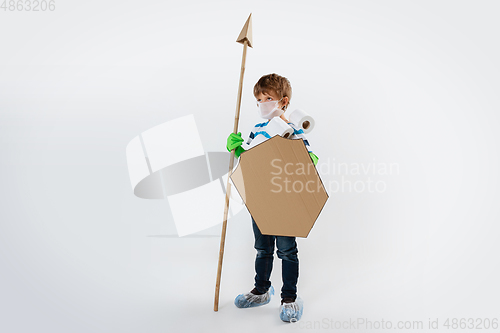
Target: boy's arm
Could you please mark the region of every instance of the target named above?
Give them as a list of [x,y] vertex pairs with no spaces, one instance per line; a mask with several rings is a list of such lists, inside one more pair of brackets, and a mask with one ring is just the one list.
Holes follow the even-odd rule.
[[251,141],[252,142],[255,137],[255,133],[257,133],[261,127],[258,126],[261,124],[256,124],[251,131],[246,142],[241,146],[244,152],[250,148]]
[[317,165],[319,159],[312,151],[312,149],[302,129],[298,129],[294,127],[294,135],[297,139],[298,138],[302,139],[314,164],[315,165]]
[[[246,148],[245,150],[244,146],[249,147],[248,146],[253,139],[254,138],[257,126],[254,126],[254,127],[250,133],[247,142],[243,146],[243,141],[241,138],[241,132],[238,133],[240,138],[239,139],[235,137],[235,140],[241,141],[237,147],[233,149],[235,149],[235,155],[238,159],[242,152],[246,151]],[[229,143],[230,139],[228,137],[228,145],[227,147],[228,151],[232,151],[230,149],[230,145]],[[235,134],[231,133],[230,136]],[[234,142],[233,145],[235,145]]]
[[252,141],[254,139],[257,127],[258,126],[254,126],[254,127],[250,133],[246,143],[245,143],[248,147]]

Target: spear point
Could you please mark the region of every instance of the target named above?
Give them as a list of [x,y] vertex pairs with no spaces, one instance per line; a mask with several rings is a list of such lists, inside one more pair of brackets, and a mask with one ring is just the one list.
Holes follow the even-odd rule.
[[247,40],[248,44],[248,46],[253,48],[252,43],[253,43],[252,38],[252,24],[251,15],[253,14],[250,14],[236,41],[244,45],[244,41]]

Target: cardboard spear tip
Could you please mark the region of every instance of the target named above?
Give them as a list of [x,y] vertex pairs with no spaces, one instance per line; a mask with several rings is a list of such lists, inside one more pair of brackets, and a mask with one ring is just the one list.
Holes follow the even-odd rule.
[[253,48],[252,43],[253,45],[252,34],[252,24],[251,15],[253,14],[250,14],[246,22],[237,39],[237,42],[244,44],[245,39],[246,40],[248,41],[248,46]]

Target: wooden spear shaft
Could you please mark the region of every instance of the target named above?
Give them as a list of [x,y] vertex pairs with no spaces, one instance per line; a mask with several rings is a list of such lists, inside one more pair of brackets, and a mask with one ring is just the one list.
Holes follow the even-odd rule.
[[[234,161],[235,149],[232,149],[230,157],[229,168],[226,191],[225,203],[220,245],[219,257],[217,275],[215,294],[214,307],[214,311],[218,311],[219,296],[221,275],[225,241],[229,203],[230,193],[231,189],[231,185],[229,181],[230,173],[231,175],[234,165]],[[235,115],[233,133],[237,134],[241,101],[243,79],[244,75],[246,55],[247,45],[247,41],[245,41],[243,51],[243,58],[241,67],[240,78],[238,93],[236,113]]]
[[[214,311],[218,312],[219,296],[221,275],[225,241],[229,203],[231,187],[229,180],[229,178],[233,170],[234,164],[235,149],[232,149],[230,157],[229,168],[226,191],[224,214],[222,227],[219,256],[214,303]],[[251,43],[251,13],[237,41],[242,42],[243,44],[243,52],[240,75],[235,117],[234,122],[233,133],[237,135],[241,102],[243,82],[245,67],[247,46]]]

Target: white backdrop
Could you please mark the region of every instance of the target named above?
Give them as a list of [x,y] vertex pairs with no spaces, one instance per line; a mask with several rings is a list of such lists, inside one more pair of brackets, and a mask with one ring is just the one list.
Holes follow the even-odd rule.
[[[445,331],[445,324],[473,318],[472,332],[499,316],[499,189],[499,83],[498,1],[174,1],[101,1],[57,2],[55,11],[0,10],[0,198],[0,330],[7,332],[111,332],[210,331],[245,332],[287,330],[326,331],[350,322],[349,330],[363,332],[367,321],[387,327],[423,325],[424,332],[432,321]],[[206,151],[224,151],[227,135],[232,131],[243,45],[234,41],[252,12],[254,47],[248,49],[239,127],[245,138],[258,119],[252,92],[253,85],[263,75],[275,72],[288,78],[293,87],[290,109],[304,108],[316,119],[316,128],[307,136],[319,160],[318,168],[330,197],[308,239],[298,239],[300,270],[298,291],[305,303],[303,319],[295,325],[282,323],[278,316],[279,296],[263,307],[243,310],[233,306],[234,297],[253,288],[254,260],[253,237],[249,213],[243,210],[228,226],[219,311],[212,311],[219,244],[220,225],[190,238],[167,237],[176,231],[166,200],[143,200],[132,194],[124,150],[130,139],[151,127],[193,113]],[[276,258],[272,279],[277,295],[281,286],[281,262]]]

